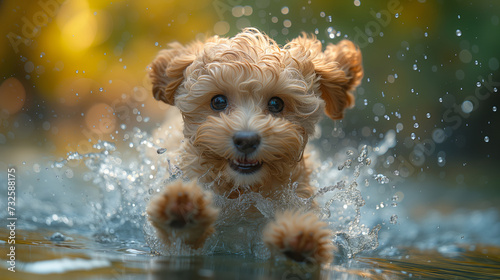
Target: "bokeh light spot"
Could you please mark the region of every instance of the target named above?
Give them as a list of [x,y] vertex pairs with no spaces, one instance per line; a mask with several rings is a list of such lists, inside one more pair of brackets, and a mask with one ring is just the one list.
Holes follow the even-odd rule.
[[497,58],[495,57],[493,57],[489,59],[488,64],[489,68],[494,71],[495,71],[499,69],[499,62]]
[[467,50],[466,49],[462,50],[459,54],[459,57],[462,62],[465,63],[469,63],[472,59],[472,54]]
[[75,51],[79,51],[84,50],[91,46],[96,36],[97,32],[97,24],[94,16],[88,11],[83,12],[79,13],[67,22],[62,29],[61,35],[64,45],[68,47],[71,50]]
[[232,15],[235,17],[239,17],[243,16],[244,12],[244,7],[240,6],[236,6],[232,8]]
[[220,21],[215,24],[213,29],[215,33],[215,34],[219,35],[223,35],[229,32],[230,28],[230,26],[228,22],[224,21]]
[[99,133],[110,133],[114,131],[116,123],[116,118],[113,113],[115,113],[111,106],[105,103],[97,103],[90,108],[85,114],[85,122],[88,128],[93,131]]
[[245,18],[241,18],[236,21],[236,27],[239,29],[243,29],[247,27],[250,27],[251,25],[251,23],[249,19]]
[[27,61],[29,62],[26,62],[24,66],[24,70],[28,73],[31,73],[34,69],[35,67],[33,62],[31,61]]
[[385,114],[385,106],[381,103],[378,103],[374,104],[374,105],[372,109],[374,114],[378,116],[380,116],[384,114]]
[[462,103],[461,108],[464,113],[471,113],[473,110],[473,103],[471,101],[467,100]]
[[23,106],[25,102],[26,94],[25,88],[19,80],[13,77],[10,77],[3,82],[0,86],[0,109],[8,113],[9,114],[13,114],[19,111]]

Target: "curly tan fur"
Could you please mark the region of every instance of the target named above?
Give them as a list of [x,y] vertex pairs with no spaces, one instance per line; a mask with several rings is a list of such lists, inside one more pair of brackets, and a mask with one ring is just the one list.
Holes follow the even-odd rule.
[[196,249],[202,246],[206,238],[212,234],[215,230],[212,225],[216,218],[218,211],[211,206],[211,200],[209,195],[205,193],[197,186],[196,182],[184,183],[180,181],[176,181],[165,190],[152,199],[147,210],[151,222],[165,243],[170,243],[174,234],[180,235],[185,243],[190,245]]
[[327,224],[319,220],[317,216],[312,213],[306,213],[287,211],[276,215],[275,221],[271,222],[264,230],[263,235],[263,241],[271,248],[286,255],[290,258],[297,261],[301,261],[325,263],[333,260],[333,252],[335,248],[331,242],[332,232],[327,229]]
[[[176,107],[182,116],[184,141],[173,156],[186,178],[197,181],[186,188],[176,184],[167,186],[164,192],[151,202],[148,213],[153,224],[159,231],[162,238],[168,242],[170,234],[169,218],[177,207],[187,212],[195,211],[200,217],[193,216],[193,221],[204,227],[199,229],[202,235],[187,234],[186,240],[197,246],[213,231],[211,223],[216,219],[216,213],[210,205],[210,200],[203,193],[201,186],[210,185],[213,192],[233,199],[246,192],[259,192],[262,196],[272,199],[282,196],[282,192],[290,182],[297,182],[297,195],[303,198],[309,198],[314,191],[309,183],[310,169],[307,156],[304,152],[308,139],[314,135],[316,126],[324,113],[332,119],[341,119],[345,109],[353,105],[354,99],[352,92],[360,82],[363,75],[360,52],[351,41],[344,40],[335,45],[329,43],[323,52],[322,43],[314,37],[304,34],[282,47],[266,35],[249,27],[232,38],[211,37],[204,42],[195,42],[186,46],[176,43],[170,44],[168,49],[162,50],[151,64],[150,76],[153,84],[153,94],[155,98]],[[279,249],[295,259],[305,259],[311,257],[322,263],[331,259],[331,245],[327,241],[332,235],[312,213],[280,215],[266,230],[264,237],[270,247]],[[239,131],[253,132],[261,139],[255,152],[243,154],[235,148],[233,137]],[[261,166],[258,171],[244,174],[230,167],[232,162],[258,162]],[[222,110],[214,110],[210,104],[213,97],[219,95],[225,96],[228,106]],[[280,98],[284,103],[284,109],[279,112],[269,112],[268,103],[273,98]],[[164,129],[158,135],[161,145],[169,145]],[[181,192],[184,198],[182,206],[174,199]],[[188,188],[194,195],[184,195]]]

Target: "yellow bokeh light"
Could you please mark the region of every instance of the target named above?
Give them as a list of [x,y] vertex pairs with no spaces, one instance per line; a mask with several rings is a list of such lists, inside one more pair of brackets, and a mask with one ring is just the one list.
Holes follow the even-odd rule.
[[97,23],[95,17],[88,11],[84,11],[79,13],[65,24],[62,30],[61,35],[64,44],[67,48],[76,52],[79,51],[84,50],[91,46],[96,36],[97,32]]

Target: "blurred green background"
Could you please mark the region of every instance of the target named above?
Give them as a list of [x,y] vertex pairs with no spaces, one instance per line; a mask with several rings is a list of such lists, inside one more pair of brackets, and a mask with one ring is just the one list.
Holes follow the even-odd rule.
[[376,169],[396,182],[410,178],[423,182],[429,177],[460,188],[479,189],[497,194],[500,126],[498,114],[500,79],[499,69],[500,51],[500,1],[395,1],[357,1],[199,0],[136,1],[60,0],[18,1],[8,0],[0,2],[0,83],[0,165],[3,170],[10,164],[32,166],[41,154],[57,159],[73,151],[88,153],[97,140],[119,141],[126,130],[136,126],[149,131],[161,123],[166,105],[152,99],[146,68],[160,49],[175,40],[183,43],[213,35],[232,36],[246,26],[257,27],[282,44],[304,32],[314,34],[327,45],[348,37],[360,46],[364,57],[365,77],[356,94],[356,106],[346,114],[345,120],[335,123],[324,119],[322,137],[315,142],[331,155],[343,147],[364,143],[380,148],[373,151],[379,158]]

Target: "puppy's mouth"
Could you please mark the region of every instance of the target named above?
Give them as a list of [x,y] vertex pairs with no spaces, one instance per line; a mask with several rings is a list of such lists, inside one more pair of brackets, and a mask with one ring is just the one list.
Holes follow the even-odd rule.
[[233,159],[235,160],[229,160],[230,165],[231,169],[232,169],[237,172],[243,174],[251,174],[257,172],[262,167],[263,163],[257,160],[253,160],[245,159],[239,160]]

